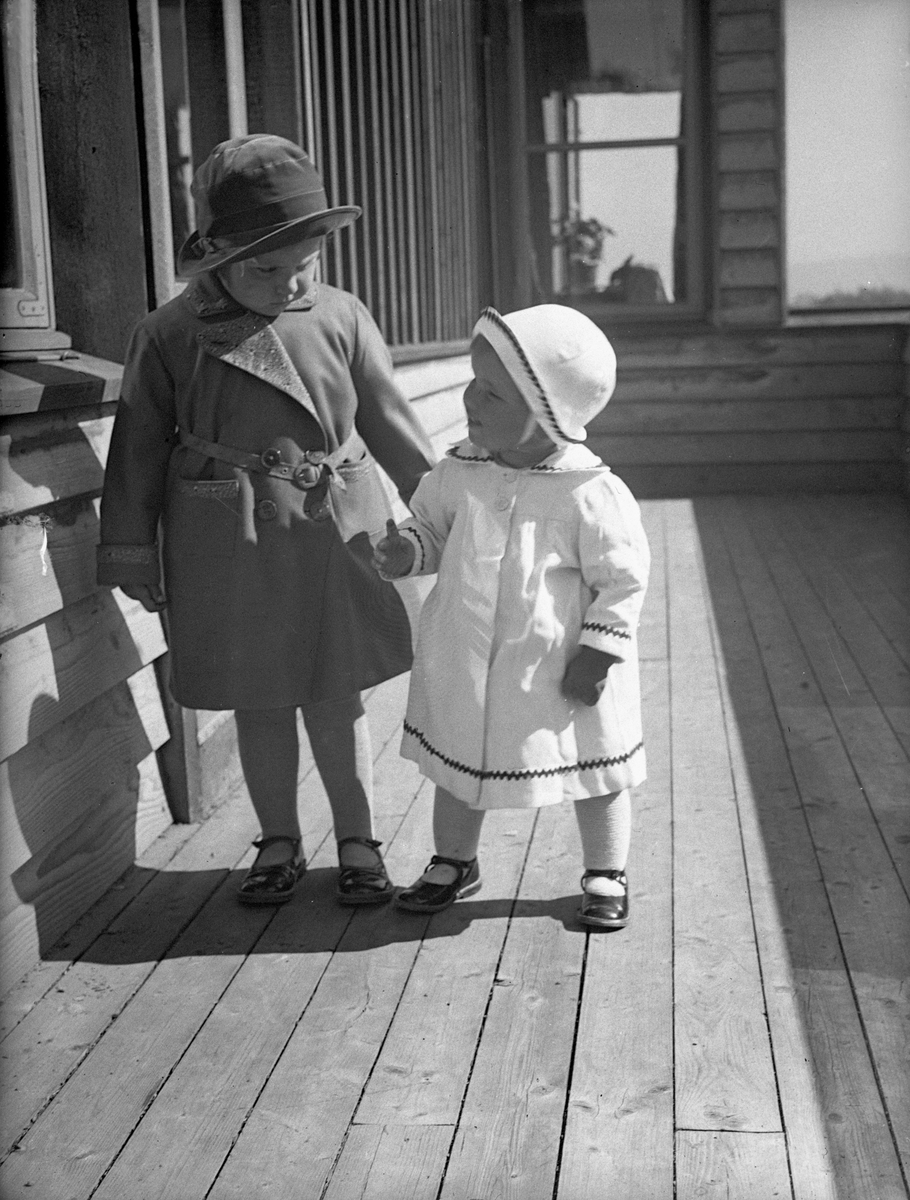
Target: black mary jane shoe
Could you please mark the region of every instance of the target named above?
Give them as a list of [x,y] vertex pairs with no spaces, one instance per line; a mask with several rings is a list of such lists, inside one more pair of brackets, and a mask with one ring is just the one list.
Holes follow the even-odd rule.
[[275,835],[252,842],[259,851],[277,842],[287,842],[292,848],[291,856],[284,862],[265,866],[252,865],[237,893],[240,903],[256,905],[281,904],[290,900],[294,893],[298,881],[306,866],[301,851],[301,839],[287,836]]
[[[339,903],[347,905],[368,905],[388,902],[394,894],[394,888],[378,850],[382,843],[373,839],[357,836],[350,836],[339,840],[337,844],[339,856],[339,872],[335,889],[335,896]],[[370,848],[376,855],[376,864],[372,866],[341,866],[341,848],[350,843],[356,843]]]
[[457,900],[476,893],[482,887],[477,858],[466,861],[433,855],[426,870],[440,863],[451,866],[458,872],[455,880],[448,884],[440,884],[419,880],[399,893],[396,902],[397,907],[417,913],[434,913],[449,907]]
[[[600,928],[612,929],[625,927],[629,919],[629,906],[628,883],[625,872],[620,870],[586,870],[581,880],[582,892],[582,899],[578,914],[582,924]],[[596,877],[605,877],[619,882],[625,890],[622,896],[603,896],[589,893],[584,890],[585,880]]]

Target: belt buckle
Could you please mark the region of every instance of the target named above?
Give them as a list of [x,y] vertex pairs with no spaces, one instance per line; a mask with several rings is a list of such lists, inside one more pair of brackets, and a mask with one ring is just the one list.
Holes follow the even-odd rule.
[[296,486],[302,490],[309,490],[317,486],[320,481],[322,474],[322,467],[307,462],[296,467],[293,473],[293,481]]

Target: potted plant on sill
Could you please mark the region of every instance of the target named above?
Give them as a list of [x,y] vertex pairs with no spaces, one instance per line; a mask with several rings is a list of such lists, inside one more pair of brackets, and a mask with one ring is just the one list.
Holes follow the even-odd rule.
[[595,290],[597,269],[601,259],[605,237],[616,235],[613,229],[594,217],[582,218],[577,210],[562,220],[554,239],[555,244],[562,247],[565,253],[568,266],[569,293],[590,292]]

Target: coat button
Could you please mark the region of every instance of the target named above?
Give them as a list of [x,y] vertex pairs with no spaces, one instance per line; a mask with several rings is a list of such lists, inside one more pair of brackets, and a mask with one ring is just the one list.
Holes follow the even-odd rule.
[[325,450],[315,449],[306,452],[305,456],[308,462],[315,465],[321,464],[326,459],[326,454]]
[[331,508],[329,504],[326,500],[322,500],[306,510],[306,515],[311,519],[315,521],[323,521],[331,517]]
[[266,499],[258,502],[255,511],[257,516],[260,520],[267,521],[273,520],[277,516],[278,510],[277,505],[273,500]]
[[271,447],[264,450],[260,456],[260,460],[262,464],[266,469],[270,469],[281,464],[281,453],[277,448]]

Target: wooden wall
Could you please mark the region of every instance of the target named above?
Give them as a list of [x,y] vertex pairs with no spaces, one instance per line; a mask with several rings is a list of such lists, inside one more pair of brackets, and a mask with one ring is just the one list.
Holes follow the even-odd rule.
[[589,431],[591,445],[640,496],[681,496],[723,492],[832,491],[895,491],[903,486],[901,415],[904,408],[906,326],[862,325],[794,329],[714,330],[698,333],[614,335],[619,365],[616,394]]
[[711,68],[710,138],[712,146],[712,201],[716,231],[713,244],[714,324],[721,326],[779,326],[784,316],[783,223],[783,117],[781,0],[711,0]]
[[0,420],[0,706],[4,717],[0,734],[0,929],[4,982],[22,974],[172,821],[156,752],[169,735],[154,665],[167,650],[160,620],[117,592],[96,589],[94,563],[103,468],[115,409],[119,372],[109,364],[81,357],[64,364],[6,363],[0,373],[3,415]]

